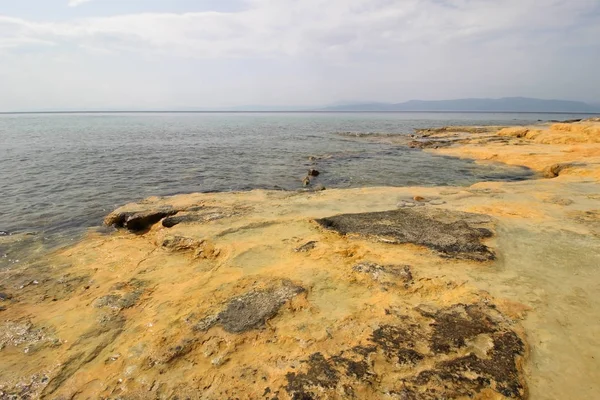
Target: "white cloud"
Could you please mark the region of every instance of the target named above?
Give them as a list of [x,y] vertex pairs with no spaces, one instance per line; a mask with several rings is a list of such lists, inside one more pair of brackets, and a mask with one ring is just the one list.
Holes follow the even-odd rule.
[[[502,36],[524,38],[529,42],[543,39],[542,31],[549,29],[554,32],[578,25],[580,15],[598,6],[596,0],[542,2],[538,0],[448,0],[444,2],[437,0],[248,0],[249,9],[237,12],[208,12],[173,14],[165,13],[149,13],[85,19],[63,22],[35,22],[13,19],[7,22],[13,27],[2,36],[55,41],[122,50],[151,52],[201,58],[284,55],[290,56],[307,55],[347,54],[354,52],[398,51],[400,46],[441,45],[452,42],[474,40],[502,40]],[[70,5],[74,6],[90,0],[71,0]],[[0,26],[8,21],[0,18]]]
[[[600,81],[592,71],[600,69],[600,4],[596,0],[247,0],[243,10],[234,12],[142,13],[56,21],[37,21],[0,16],[0,78],[9,76],[7,85],[28,84],[34,75],[36,85],[54,95],[56,74],[80,77],[76,85],[63,78],[57,98],[80,102],[80,88],[85,87],[88,94],[106,103],[123,98],[145,100],[180,102],[192,105],[223,103],[316,103],[347,99],[402,100],[414,97],[436,98],[470,96],[524,95],[591,98],[593,93],[600,93]],[[27,105],[25,92],[14,85],[13,92]],[[0,94],[0,106],[13,103],[13,99]],[[117,81],[121,84],[107,89],[106,82]],[[139,68],[144,70],[147,79],[140,78]],[[71,0],[72,5],[79,4],[86,0]],[[30,98],[45,100],[32,94]]]
[[93,0],[69,0],[69,1],[68,5],[71,7],[75,7],[80,5],[84,3],[86,3],[91,1]]

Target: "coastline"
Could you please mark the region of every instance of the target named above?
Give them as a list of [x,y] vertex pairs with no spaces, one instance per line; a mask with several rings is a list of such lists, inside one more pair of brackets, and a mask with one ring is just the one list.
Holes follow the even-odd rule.
[[[438,154],[525,166],[551,178],[518,182],[483,182],[467,187],[423,187],[340,189],[312,192],[282,192],[262,191],[184,195],[150,199],[115,210],[107,221],[137,231],[91,232],[81,242],[52,254],[32,266],[1,272],[2,326],[0,392],[52,398],[79,397],[163,398],[175,396],[263,398],[351,397],[364,398],[424,398],[468,396],[479,398],[590,398],[600,390],[598,328],[600,301],[593,297],[599,286],[600,244],[600,122],[592,121],[517,128],[428,130],[415,135],[416,146]],[[332,216],[384,212],[397,209],[400,214],[384,215],[376,228],[361,220],[335,221]],[[397,215],[427,229],[427,235],[395,219]],[[472,259],[484,246],[494,255],[493,259]],[[394,140],[386,137],[367,140]]]

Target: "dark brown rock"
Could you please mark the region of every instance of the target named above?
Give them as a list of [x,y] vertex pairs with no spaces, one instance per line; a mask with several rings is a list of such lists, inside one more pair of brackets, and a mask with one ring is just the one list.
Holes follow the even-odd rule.
[[174,215],[179,211],[170,208],[162,208],[155,210],[120,212],[113,213],[105,218],[104,224],[108,226],[113,226],[117,228],[124,228],[134,232],[140,232],[146,230],[164,218]]

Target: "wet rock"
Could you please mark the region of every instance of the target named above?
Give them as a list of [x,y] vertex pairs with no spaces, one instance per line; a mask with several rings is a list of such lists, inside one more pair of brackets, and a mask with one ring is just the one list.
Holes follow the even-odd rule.
[[312,250],[316,247],[317,242],[315,241],[310,241],[306,243],[299,247],[294,250],[296,252],[308,252]]
[[0,237],[5,236],[10,236],[10,233],[7,231],[1,231],[0,229]]
[[315,169],[309,169],[307,173],[307,176],[310,177],[316,177],[320,175],[320,171],[319,171]]
[[354,271],[370,275],[372,279],[387,286],[394,286],[400,280],[406,288],[413,282],[413,278],[410,266],[405,265],[403,266],[394,265],[382,266],[374,263],[364,262],[353,267]]
[[104,224],[108,226],[113,226],[117,228],[124,228],[134,232],[140,232],[146,230],[164,218],[174,215],[179,211],[170,208],[161,208],[156,210],[132,211],[119,212],[118,210],[108,215],[104,220]]
[[310,185],[311,183],[311,181],[309,177],[307,175],[302,181],[303,186],[305,186],[305,187]]
[[409,148],[416,149],[435,149],[448,147],[452,145],[452,142],[448,140],[412,140],[407,144]]
[[255,329],[261,328],[270,319],[274,317],[282,306],[294,297],[306,290],[288,281],[284,281],[279,286],[273,287],[263,290],[255,290],[230,300],[222,311],[217,314],[206,317],[195,326],[195,330],[200,331],[205,331],[216,325],[222,326],[224,330],[230,333],[240,333]]
[[323,227],[337,232],[343,235],[357,235],[370,238],[382,242],[396,244],[411,243],[428,247],[446,257],[484,261],[493,260],[495,257],[488,247],[481,243],[482,239],[492,236],[492,231],[476,226],[484,215],[456,212],[425,207],[418,209],[400,209],[391,211],[341,215],[315,220]]

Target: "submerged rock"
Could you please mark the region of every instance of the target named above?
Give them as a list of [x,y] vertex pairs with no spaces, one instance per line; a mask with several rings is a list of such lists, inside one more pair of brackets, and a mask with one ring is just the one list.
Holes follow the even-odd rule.
[[318,224],[327,229],[333,230],[343,235],[349,235],[354,234],[374,239],[383,242],[395,244],[411,243],[428,247],[447,257],[482,261],[493,260],[495,256],[488,247],[481,243],[482,239],[490,237],[494,234],[488,229],[475,226],[485,222],[490,222],[489,217],[483,215],[458,212],[429,208],[403,209],[381,212],[354,214],[347,214],[315,220]]
[[314,169],[309,169],[307,175],[307,176],[312,177],[316,177],[320,175],[320,172],[318,170]]
[[256,290],[234,298],[229,301],[224,309],[217,314],[208,316],[202,320],[195,326],[195,330],[200,331],[205,331],[216,325],[221,325],[228,333],[241,333],[264,326],[267,320],[273,318],[284,304],[299,294],[305,291],[305,289],[288,281],[283,281],[279,287],[273,287],[263,290]]

